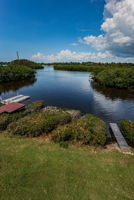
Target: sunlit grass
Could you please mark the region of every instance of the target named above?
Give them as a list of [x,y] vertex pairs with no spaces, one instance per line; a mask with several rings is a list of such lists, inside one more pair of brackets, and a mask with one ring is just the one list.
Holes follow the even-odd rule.
[[15,137],[10,137],[1,133],[0,138],[0,200],[72,200],[115,200],[113,199],[122,200],[134,200],[134,156],[130,155],[125,155],[116,151],[110,152],[106,152],[103,150],[98,149],[94,153],[91,148],[84,148],[70,147],[66,149],[60,147],[56,144],[48,143],[40,139],[22,139]]

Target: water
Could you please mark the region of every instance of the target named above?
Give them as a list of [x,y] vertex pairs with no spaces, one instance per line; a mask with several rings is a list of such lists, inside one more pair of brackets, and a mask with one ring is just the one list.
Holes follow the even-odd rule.
[[108,88],[97,85],[93,83],[91,74],[86,72],[60,71],[57,70],[55,71],[52,66],[47,66],[42,70],[37,70],[36,81],[23,81],[12,83],[4,84],[0,84],[0,92],[3,99],[14,96],[18,94],[30,95],[31,99],[25,102],[26,104],[35,100],[44,100],[46,105],[58,106],[63,108],[76,109],[80,110],[83,114],[87,113],[91,113],[99,117],[107,122],[117,122],[123,119],[134,120],[134,92],[131,91]]

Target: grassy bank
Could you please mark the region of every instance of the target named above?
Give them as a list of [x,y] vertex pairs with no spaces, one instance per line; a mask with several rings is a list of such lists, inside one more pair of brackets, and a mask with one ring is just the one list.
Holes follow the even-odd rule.
[[94,152],[90,149],[80,149],[73,147],[66,149],[61,148],[56,144],[47,143],[42,140],[11,138],[2,134],[0,136],[0,200],[26,200],[30,199],[35,200],[74,200],[111,200],[115,199],[122,200],[130,200],[134,199],[134,192],[133,188],[134,184],[134,157],[129,155],[125,155],[118,152],[105,152],[99,149]]

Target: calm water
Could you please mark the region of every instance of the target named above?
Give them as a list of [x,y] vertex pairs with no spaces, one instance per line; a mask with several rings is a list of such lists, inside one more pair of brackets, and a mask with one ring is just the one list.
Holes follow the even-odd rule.
[[93,83],[91,74],[86,72],[79,72],[57,71],[53,70],[53,66],[48,66],[41,70],[37,70],[36,81],[23,81],[15,83],[5,84],[0,84],[0,92],[3,99],[9,97],[19,94],[30,95],[31,99],[24,103],[28,103],[32,101],[41,99],[45,101],[46,105],[50,105],[68,108],[81,110],[82,113],[91,113],[101,118],[107,122],[117,122],[122,119],[134,120],[134,93],[123,90],[107,88],[98,86]]

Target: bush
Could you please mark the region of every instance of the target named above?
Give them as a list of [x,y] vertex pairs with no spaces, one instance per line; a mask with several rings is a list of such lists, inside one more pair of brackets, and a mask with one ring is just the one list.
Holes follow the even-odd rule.
[[69,110],[65,108],[60,108],[52,106],[48,106],[42,109],[42,111],[43,113],[48,114],[57,114],[62,112],[63,113],[68,113],[71,117],[71,119],[72,121],[77,119],[80,118],[81,114],[82,113],[78,110]]
[[26,115],[25,111],[18,111],[20,112],[12,113],[13,114],[4,113],[0,115],[0,130],[5,130],[10,123],[13,122],[14,122],[23,117]]
[[30,137],[35,137],[41,135],[41,134],[50,132],[59,125],[61,125],[69,122],[71,119],[70,115],[65,113],[61,113],[53,115],[47,115],[44,113],[35,112],[35,113],[30,114],[14,123],[13,123],[8,126],[8,130],[13,134],[16,135],[20,135],[25,136],[23,135]]
[[35,101],[28,105],[26,107],[27,112],[33,112],[38,111],[42,108],[44,107],[44,101],[40,100],[36,101]]
[[102,85],[111,87],[122,88],[134,89],[134,69],[131,67],[124,68],[124,67],[122,68],[109,68],[99,73],[95,78],[95,80],[101,84]]
[[23,66],[23,67],[19,65],[7,65],[9,66],[1,67],[0,72],[0,82],[4,82],[17,81],[23,80],[30,79],[35,77],[35,71],[32,69],[26,66]]
[[122,120],[120,123],[121,129],[123,134],[127,141],[131,143],[133,146],[134,144],[134,122],[125,120]]
[[23,110],[13,113],[4,113],[0,115],[0,130],[5,130],[10,123],[15,122],[19,119],[27,115],[28,115],[29,112],[39,111],[44,105],[44,102],[42,101],[34,101],[36,102],[32,102],[32,103],[26,106],[27,110]]
[[12,61],[11,64],[16,65],[26,66],[31,68],[34,69],[40,69],[45,68],[41,65],[43,64],[38,63],[25,59],[20,59],[18,60],[19,59]]
[[106,141],[106,133],[105,124],[102,120],[92,115],[88,114],[69,124],[62,126],[58,127],[54,132],[53,130],[52,140],[55,142],[68,141],[79,142],[83,144],[98,145],[104,145]]

